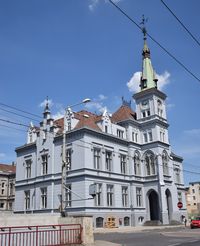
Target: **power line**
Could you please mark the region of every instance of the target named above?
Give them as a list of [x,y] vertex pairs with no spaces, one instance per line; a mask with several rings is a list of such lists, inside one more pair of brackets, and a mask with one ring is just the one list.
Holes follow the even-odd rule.
[[180,24],[191,37],[200,47],[200,43],[197,39],[191,32],[183,23],[176,15],[169,7],[163,0],[161,0],[162,3],[174,17]]
[[6,122],[12,124],[22,126],[30,128],[29,127],[29,126],[24,124],[15,122],[13,121],[2,119],[0,117],[0,121]]
[[[146,33],[147,36],[163,50],[174,60],[186,71],[194,78],[199,82],[200,82],[200,78],[199,78],[191,71],[179,60],[172,54],[162,45],[157,41],[153,38],[153,36],[148,33]],[[143,30],[142,27],[138,26],[140,25],[138,24],[128,15],[117,5],[111,0],[108,1],[115,7],[125,16],[133,23],[142,31]]]
[[0,105],[2,105],[2,106],[10,108],[18,111],[23,113],[28,114],[41,119],[42,117],[32,113],[22,110],[16,107],[11,106],[4,103],[1,103],[0,101]]
[[25,130],[21,129],[9,126],[0,124],[0,127],[3,127],[16,130],[23,132],[28,132]]
[[39,122],[39,121],[30,117],[26,116],[13,112],[9,110],[4,109],[0,107],[0,111],[1,109],[2,111],[10,113],[18,116],[23,117],[27,119],[28,119]]

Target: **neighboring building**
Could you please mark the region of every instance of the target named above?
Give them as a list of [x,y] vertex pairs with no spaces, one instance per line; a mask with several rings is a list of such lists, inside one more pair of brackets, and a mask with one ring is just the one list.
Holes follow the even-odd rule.
[[[68,109],[65,119],[53,120],[47,103],[44,113],[44,118],[39,128],[30,127],[26,144],[16,149],[17,159],[16,194],[15,213],[59,213],[61,188],[62,150],[64,146],[66,155],[67,171],[65,203],[67,215],[94,215],[94,227],[111,226],[122,226],[142,224],[147,221],[159,221],[163,224],[167,224],[174,220],[180,221],[182,215],[186,215],[186,207],[183,175],[182,158],[172,153],[168,137],[168,126],[166,111],[166,95],[157,88],[157,80],[151,64],[150,51],[144,38],[143,59],[140,87],[140,92],[133,95],[136,106],[136,113],[131,109],[131,105],[124,100],[121,107],[111,115],[106,111],[101,115],[97,115],[85,110],[75,113]],[[94,200],[88,198],[90,184],[96,184],[96,196]],[[177,207],[177,201],[182,201],[183,207],[180,211]],[[63,136],[64,123],[65,121],[66,134]],[[67,136],[65,145],[62,137]]]
[[15,181],[16,171],[16,167],[15,165],[1,164],[0,165],[0,211],[11,210],[13,210],[15,197]]
[[189,182],[189,187],[186,188],[186,201],[188,214],[189,216],[200,215],[200,182],[191,182],[190,184]]

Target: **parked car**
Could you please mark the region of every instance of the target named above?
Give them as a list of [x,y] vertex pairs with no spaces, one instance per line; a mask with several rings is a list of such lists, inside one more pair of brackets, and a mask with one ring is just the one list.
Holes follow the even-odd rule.
[[191,229],[196,228],[200,228],[200,216],[198,217],[194,218],[196,219],[191,219],[190,227]]

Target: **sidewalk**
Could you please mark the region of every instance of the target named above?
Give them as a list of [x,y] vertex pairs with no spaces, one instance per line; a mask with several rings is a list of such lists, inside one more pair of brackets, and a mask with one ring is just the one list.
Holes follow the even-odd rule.
[[115,228],[98,228],[94,229],[94,233],[110,233],[114,232],[123,233],[127,233],[134,232],[132,233],[148,230],[158,230],[178,228],[184,228],[184,225],[162,225],[160,226],[143,226],[131,227],[131,226]]

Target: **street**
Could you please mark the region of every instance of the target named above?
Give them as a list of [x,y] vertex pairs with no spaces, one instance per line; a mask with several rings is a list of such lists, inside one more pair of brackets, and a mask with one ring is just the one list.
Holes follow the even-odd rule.
[[163,246],[195,246],[200,245],[200,229],[196,229],[192,230],[189,228],[178,227],[180,228],[152,229],[147,229],[139,231],[131,231],[100,233],[95,233],[95,240],[102,240],[110,242],[115,243],[118,245],[125,246],[156,246],[154,245]]

